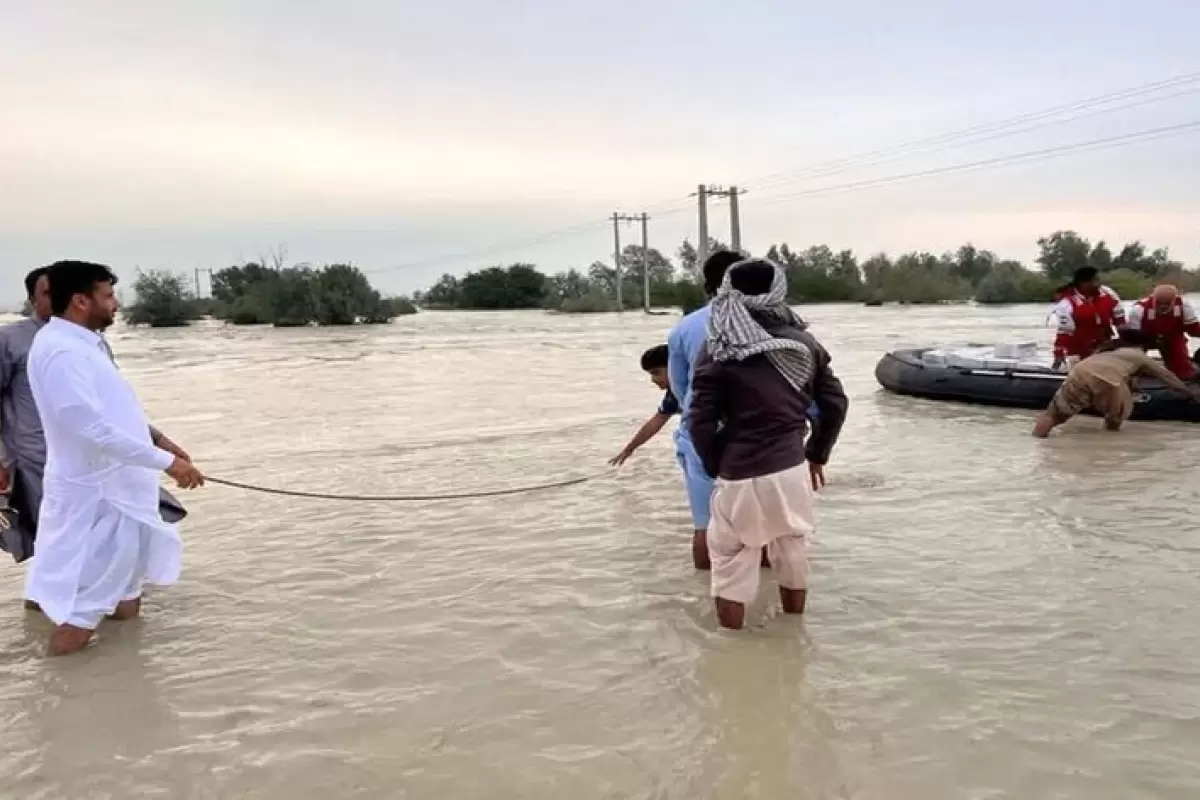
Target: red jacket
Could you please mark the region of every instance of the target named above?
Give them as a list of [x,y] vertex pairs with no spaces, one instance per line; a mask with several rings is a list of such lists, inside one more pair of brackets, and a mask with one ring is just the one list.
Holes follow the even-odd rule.
[[1158,312],[1155,301],[1151,296],[1138,301],[1131,306],[1127,324],[1129,328],[1139,331],[1151,339],[1168,338],[1180,338],[1186,335],[1200,336],[1200,320],[1191,304],[1179,297],[1175,299],[1169,312],[1164,314]]
[[1069,290],[1053,309],[1057,322],[1057,333],[1054,344],[1055,359],[1071,356],[1085,358],[1093,354],[1098,345],[1115,334],[1114,328],[1124,324],[1125,317],[1119,296],[1109,287],[1102,285],[1095,296],[1086,296],[1074,289]]

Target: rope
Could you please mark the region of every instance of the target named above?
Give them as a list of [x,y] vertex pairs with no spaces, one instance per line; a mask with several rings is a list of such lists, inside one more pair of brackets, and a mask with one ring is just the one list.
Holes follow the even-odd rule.
[[611,471],[607,469],[601,472],[569,479],[539,484],[491,490],[424,495],[362,495],[325,493],[273,488],[207,476],[205,478],[206,482],[248,491],[281,496],[338,501],[379,502],[421,502],[481,498],[531,493],[573,486],[594,480],[607,474]]

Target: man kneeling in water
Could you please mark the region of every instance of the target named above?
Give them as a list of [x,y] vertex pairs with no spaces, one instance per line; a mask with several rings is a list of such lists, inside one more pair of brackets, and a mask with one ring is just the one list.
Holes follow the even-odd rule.
[[1079,413],[1093,411],[1103,416],[1106,430],[1118,431],[1133,411],[1132,380],[1138,375],[1156,378],[1178,393],[1200,402],[1200,389],[1186,384],[1163,365],[1151,359],[1144,351],[1149,341],[1137,331],[1122,329],[1116,341],[1102,345],[1100,351],[1078,363],[1070,372],[1046,409],[1037,418],[1033,432],[1035,437],[1046,438],[1052,429]]

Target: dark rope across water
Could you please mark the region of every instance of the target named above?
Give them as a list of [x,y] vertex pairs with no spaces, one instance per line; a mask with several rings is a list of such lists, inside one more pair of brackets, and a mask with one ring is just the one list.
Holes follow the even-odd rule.
[[611,470],[607,469],[601,472],[552,482],[499,489],[424,495],[367,495],[324,493],[267,487],[208,476],[205,476],[205,481],[211,483],[242,490],[267,494],[300,498],[337,501],[378,502],[422,502],[507,496],[545,491],[579,485],[607,475]]

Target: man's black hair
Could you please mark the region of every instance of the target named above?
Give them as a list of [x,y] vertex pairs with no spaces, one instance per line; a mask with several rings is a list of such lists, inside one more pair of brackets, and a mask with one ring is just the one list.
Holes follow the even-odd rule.
[[704,282],[704,287],[708,294],[715,295],[719,289],[729,268],[734,264],[745,259],[744,255],[732,250],[719,250],[708,257],[703,266],[702,270]]
[[770,291],[775,275],[774,267],[769,263],[759,260],[755,260],[739,266],[729,275],[732,287],[746,295],[761,295],[766,294]]
[[648,372],[657,368],[666,368],[668,365],[668,357],[669,353],[667,344],[659,344],[645,351],[641,357],[641,369]]
[[42,266],[30,271],[25,278],[24,282],[28,298],[33,299],[36,291],[36,286],[40,278],[48,274],[49,270],[48,266]]
[[1149,338],[1140,331],[1124,328],[1119,330],[1116,338],[1103,343],[1097,348],[1097,352],[1108,352],[1121,348],[1137,348],[1146,349],[1151,343]]
[[1071,285],[1075,287],[1095,279],[1099,273],[1097,269],[1086,265],[1075,270],[1073,274]]
[[69,308],[72,297],[80,294],[92,296],[97,284],[104,283],[117,284],[117,277],[108,267],[96,263],[80,261],[60,261],[48,266],[47,273],[50,284],[51,312],[57,316],[62,315]]

